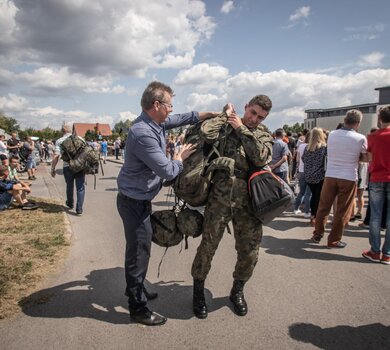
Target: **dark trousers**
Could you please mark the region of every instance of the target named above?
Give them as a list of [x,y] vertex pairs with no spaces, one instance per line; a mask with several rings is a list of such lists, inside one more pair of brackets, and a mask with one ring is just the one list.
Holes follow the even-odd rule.
[[77,198],[76,205],[76,212],[82,212],[85,195],[85,174],[83,171],[76,173],[72,172],[69,167],[63,167],[63,173],[66,183],[66,190],[67,204],[73,207],[74,201],[74,184],[76,184],[76,194]]
[[115,148],[115,156],[117,161],[119,158],[119,153],[120,149],[119,148]]
[[125,267],[126,289],[129,296],[128,302],[130,311],[139,311],[148,303],[143,291],[143,285],[147,272],[150,255],[152,235],[152,229],[150,221],[151,207],[151,202],[147,200],[138,200],[130,198],[119,193],[117,197],[117,208],[123,222],[126,242],[125,259]]
[[321,191],[323,186],[323,182],[325,181],[322,181],[316,184],[308,184],[308,185],[310,188],[312,194],[311,198],[310,203],[311,216],[316,217],[316,215],[318,208],[321,196]]

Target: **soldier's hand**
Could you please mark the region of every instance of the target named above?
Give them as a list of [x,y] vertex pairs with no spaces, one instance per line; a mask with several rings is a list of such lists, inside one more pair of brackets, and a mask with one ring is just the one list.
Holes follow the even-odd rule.
[[234,112],[227,117],[229,118],[228,119],[227,122],[234,128],[232,129],[236,129],[242,125],[243,125],[241,118]]
[[189,144],[184,144],[181,149],[178,153],[174,155],[173,159],[183,161],[188,158],[191,154],[195,152],[196,148],[197,145]]
[[54,178],[56,175],[56,170],[55,169],[51,169],[51,176]]
[[231,103],[229,103],[224,106],[223,111],[228,115],[226,116],[230,116],[233,113],[235,113],[234,105]]

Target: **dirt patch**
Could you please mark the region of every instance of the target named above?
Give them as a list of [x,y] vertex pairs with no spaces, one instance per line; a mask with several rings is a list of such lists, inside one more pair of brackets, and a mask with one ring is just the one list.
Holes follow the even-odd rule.
[[34,290],[45,277],[55,269],[58,264],[67,254],[70,239],[68,231],[68,222],[64,213],[65,207],[54,200],[35,198],[36,203],[40,205],[39,209],[30,211],[15,208],[0,212],[0,319],[11,316],[19,311],[18,302]]

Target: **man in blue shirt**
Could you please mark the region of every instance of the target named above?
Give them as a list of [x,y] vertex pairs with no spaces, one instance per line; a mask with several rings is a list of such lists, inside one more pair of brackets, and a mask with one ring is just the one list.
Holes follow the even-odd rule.
[[107,157],[108,149],[108,145],[106,139],[103,139],[103,140],[100,145],[101,149],[101,156],[105,165]]
[[150,222],[151,206],[151,201],[158,193],[162,186],[162,179],[173,180],[183,169],[183,161],[194,152],[194,145],[184,145],[178,153],[174,155],[173,159],[168,159],[166,155],[166,130],[190,124],[194,124],[200,120],[215,117],[220,113],[214,112],[192,112],[181,114],[169,115],[173,108],[172,103],[173,91],[168,85],[155,81],[148,85],[143,93],[141,101],[142,112],[129,131],[126,143],[126,152],[124,165],[121,169],[117,180],[118,184],[117,208],[123,222],[126,241],[125,266],[126,286],[131,320],[150,326],[163,324],[167,321],[165,317],[149,310],[146,305],[148,300],[156,298],[157,293],[148,293],[145,289],[144,285],[150,254],[152,231]]
[[289,152],[288,146],[283,140],[284,133],[283,129],[277,129],[275,132],[275,138],[273,146],[272,155],[272,160],[270,165],[269,165],[275,175],[276,175],[285,181],[287,181],[288,177],[288,164],[287,159]]

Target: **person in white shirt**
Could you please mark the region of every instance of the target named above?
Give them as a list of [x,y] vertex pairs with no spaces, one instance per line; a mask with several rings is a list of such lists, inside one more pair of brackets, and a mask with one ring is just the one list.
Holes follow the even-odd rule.
[[332,228],[328,238],[328,248],[344,248],[347,244],[341,241],[344,229],[349,220],[356,191],[357,173],[359,161],[368,161],[367,146],[367,140],[365,136],[357,132],[363,116],[359,110],[354,109],[348,111],[344,119],[344,126],[337,130],[331,132],[328,139],[327,150],[328,157],[327,162],[327,168],[319,205],[316,216],[315,229],[313,233],[312,242],[319,243],[324,234],[325,226],[330,210],[335,199],[337,196],[337,207],[334,214]]
[[4,154],[4,155],[8,156],[7,143],[6,145],[5,139],[5,135],[0,135],[0,154]]

